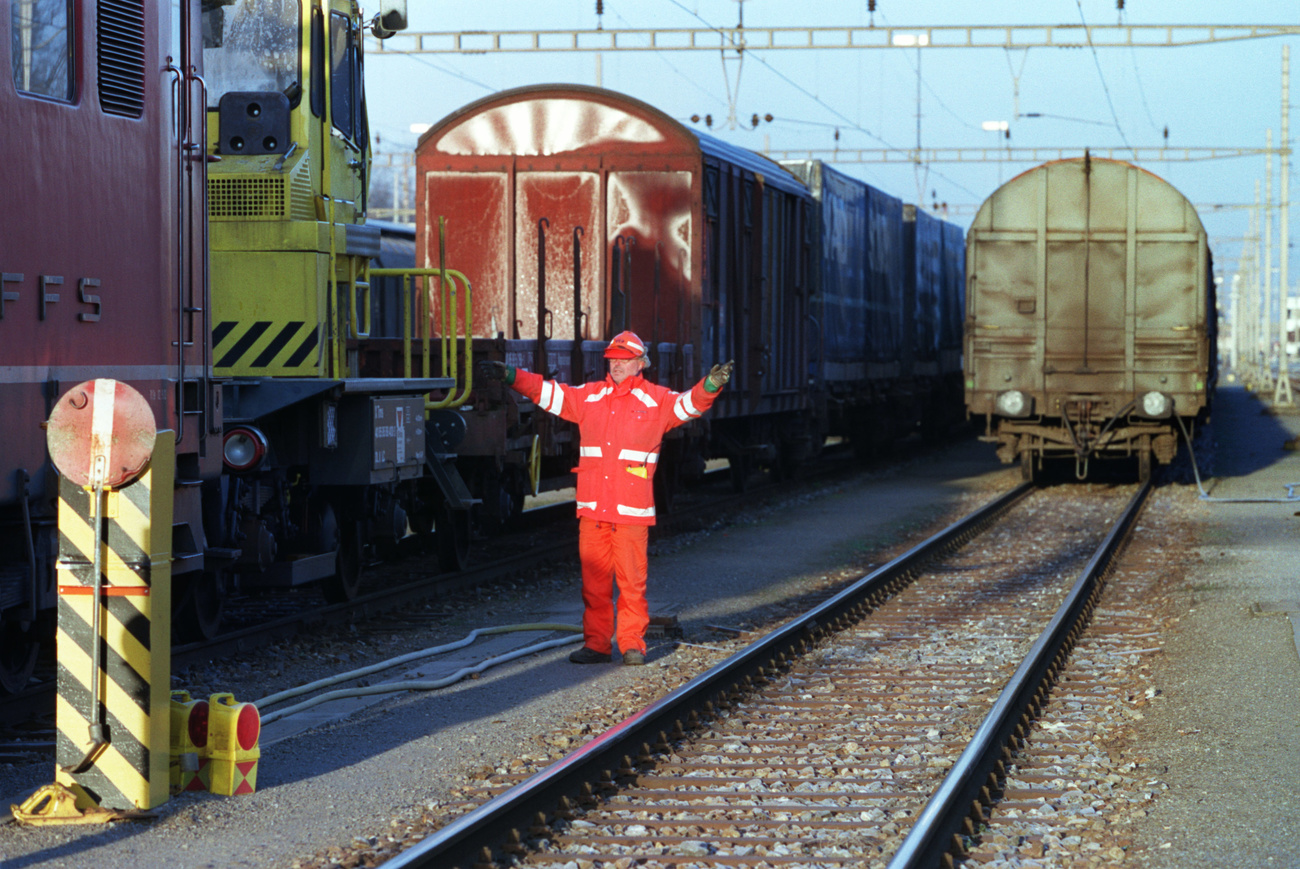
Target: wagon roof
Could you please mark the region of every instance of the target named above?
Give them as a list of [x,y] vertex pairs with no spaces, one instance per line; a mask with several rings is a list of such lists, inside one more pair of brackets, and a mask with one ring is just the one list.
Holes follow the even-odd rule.
[[416,151],[463,156],[564,156],[596,155],[613,152],[715,157],[762,175],[768,183],[783,189],[807,193],[804,185],[783,167],[764,156],[692,130],[660,110],[636,98],[610,90],[575,84],[538,84],[502,91],[468,104],[443,118],[421,136]]
[[[1185,216],[1184,220],[1191,222],[1203,233],[1204,228],[1196,209],[1184,195],[1168,181],[1151,171],[1128,161],[1092,156],[1083,156],[1046,162],[1016,175],[1000,186],[981,204],[971,225],[972,232],[989,228],[995,202],[1005,206],[1008,202],[1023,200],[1035,201],[1040,193],[1026,185],[1032,177],[1073,165],[1082,164],[1086,158],[1100,171],[1137,170],[1147,193],[1142,195],[1152,202],[1158,201],[1151,196],[1152,191],[1164,191],[1159,194],[1160,201],[1179,204]],[[1162,229],[1151,210],[1144,210],[1142,223],[1149,229]]]

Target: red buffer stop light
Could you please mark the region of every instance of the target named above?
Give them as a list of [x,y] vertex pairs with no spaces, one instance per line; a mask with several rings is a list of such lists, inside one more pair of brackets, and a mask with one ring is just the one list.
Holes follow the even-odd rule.
[[209,716],[207,732],[207,753],[210,768],[209,789],[214,793],[228,795],[251,793],[255,792],[258,761],[260,757],[260,714],[252,703],[237,703],[232,694],[212,694],[209,700]]

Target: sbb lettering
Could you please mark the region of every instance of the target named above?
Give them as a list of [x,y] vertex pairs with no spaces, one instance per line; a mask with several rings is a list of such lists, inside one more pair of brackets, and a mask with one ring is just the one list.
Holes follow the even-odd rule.
[[[77,321],[91,323],[100,321],[103,307],[101,295],[89,291],[102,286],[101,280],[96,278],[78,278],[77,283],[77,302],[91,309],[79,311],[76,316]],[[56,290],[64,284],[64,277],[56,275],[38,275],[35,288],[38,320],[45,321],[50,313],[50,306],[60,302],[61,293]],[[15,308],[7,303],[20,303],[25,274],[0,272],[0,320],[12,318]]]
[[17,302],[19,298],[19,293],[15,290],[12,291],[7,288],[9,284],[17,284],[21,282],[23,278],[22,273],[3,273],[0,277],[0,319],[3,319],[5,315],[5,302]]

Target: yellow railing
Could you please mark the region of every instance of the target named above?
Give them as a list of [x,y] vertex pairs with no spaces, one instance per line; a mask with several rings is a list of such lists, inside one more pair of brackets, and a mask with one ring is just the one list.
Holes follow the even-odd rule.
[[[422,369],[425,377],[432,377],[430,322],[428,306],[430,281],[436,277],[440,302],[441,373],[457,382],[442,400],[425,402],[425,410],[456,408],[465,402],[473,388],[472,323],[472,284],[462,272],[445,268],[445,219],[439,218],[439,268],[370,268],[370,277],[398,277],[402,278],[403,344],[403,377],[413,377],[412,339],[421,341]],[[411,279],[419,280],[419,289],[414,316],[417,335],[412,334],[412,317],[406,315],[411,309]],[[456,351],[456,338],[461,335],[465,369],[464,384],[460,384],[460,355]],[[457,295],[462,298],[461,311],[457,311]]]
[[[458,407],[467,399],[473,384],[472,345],[472,288],[467,276],[455,270],[432,268],[371,268],[371,277],[400,277],[402,281],[402,311],[411,311],[411,279],[417,280],[419,287],[415,316],[418,335],[412,335],[411,318],[404,318],[403,339],[403,377],[413,377],[413,340],[421,343],[422,370],[426,376],[432,376],[431,359],[431,341],[427,303],[431,281],[437,279],[440,294],[441,368],[442,375],[460,381],[460,354],[456,350],[456,338],[461,335],[465,369],[464,385],[459,388],[453,387],[445,398],[437,402],[426,402],[426,409]],[[458,296],[463,297],[461,312],[456,310]]]

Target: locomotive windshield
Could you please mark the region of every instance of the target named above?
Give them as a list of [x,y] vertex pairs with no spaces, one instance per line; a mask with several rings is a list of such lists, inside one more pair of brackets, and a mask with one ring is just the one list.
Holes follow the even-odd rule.
[[286,94],[293,103],[300,91],[300,33],[301,11],[299,0],[202,0],[202,23],[204,74],[208,87],[208,107],[216,108],[222,95],[228,92],[253,91],[278,91]]

